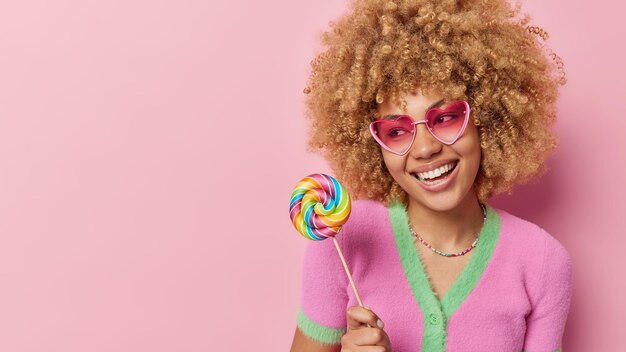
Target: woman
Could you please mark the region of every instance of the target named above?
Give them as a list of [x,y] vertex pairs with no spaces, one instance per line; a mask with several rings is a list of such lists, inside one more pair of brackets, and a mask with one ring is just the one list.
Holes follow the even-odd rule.
[[511,9],[504,0],[468,1],[398,1],[358,0],[352,3],[351,11],[332,24],[333,30],[322,35],[326,49],[313,61],[307,100],[308,115],[313,121],[310,150],[321,151],[354,200],[351,216],[338,237],[365,306],[359,307],[331,241],[309,244],[304,262],[302,297],[292,351],[559,351],[571,299],[571,259],[564,246],[538,226],[485,203],[494,194],[511,191],[514,185],[529,182],[546,172],[545,161],[555,148],[556,139],[549,129],[556,119],[555,105],[559,85],[565,83],[560,58],[551,53],[557,64],[552,63],[535,36],[548,37],[540,28],[527,26],[529,16],[517,19],[519,9]]

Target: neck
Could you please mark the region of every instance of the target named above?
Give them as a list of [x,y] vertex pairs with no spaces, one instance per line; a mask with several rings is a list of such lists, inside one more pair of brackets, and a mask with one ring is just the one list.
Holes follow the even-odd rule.
[[433,209],[410,198],[407,211],[411,225],[417,234],[438,250],[451,252],[455,251],[461,247],[465,247],[471,244],[475,240],[476,236],[481,229],[483,225],[484,218],[482,209],[474,192],[469,192],[467,197],[455,207],[451,209],[441,210]]

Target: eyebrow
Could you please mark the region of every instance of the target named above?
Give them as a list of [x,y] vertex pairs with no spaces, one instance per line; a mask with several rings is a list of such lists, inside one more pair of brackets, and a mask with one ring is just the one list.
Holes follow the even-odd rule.
[[[441,99],[428,107],[426,110],[427,111],[435,107],[438,107],[442,105],[445,101],[445,99]],[[383,117],[383,119],[392,119],[402,115],[399,114],[391,114]]]

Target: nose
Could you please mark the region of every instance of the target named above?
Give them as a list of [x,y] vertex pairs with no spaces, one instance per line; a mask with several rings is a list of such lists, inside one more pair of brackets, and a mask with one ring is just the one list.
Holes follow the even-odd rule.
[[410,153],[413,158],[420,159],[430,159],[434,155],[440,152],[443,148],[443,144],[438,140],[430,133],[425,125],[420,123],[421,124],[416,125],[415,138],[413,145],[411,147]]

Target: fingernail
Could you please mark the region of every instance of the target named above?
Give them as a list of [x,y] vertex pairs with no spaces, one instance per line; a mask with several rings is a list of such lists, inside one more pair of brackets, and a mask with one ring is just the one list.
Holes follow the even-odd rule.
[[383,329],[384,327],[384,323],[379,319],[378,318],[377,324],[380,329]]

